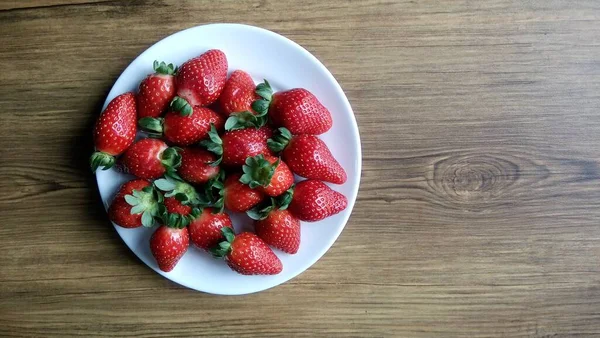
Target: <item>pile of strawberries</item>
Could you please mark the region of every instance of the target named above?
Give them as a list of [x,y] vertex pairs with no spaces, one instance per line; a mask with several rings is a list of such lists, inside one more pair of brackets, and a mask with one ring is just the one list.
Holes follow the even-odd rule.
[[[227,79],[228,67],[226,56],[221,50],[210,50],[176,68],[173,64],[154,61],[155,73],[149,75],[140,83],[138,93],[127,92],[114,98],[100,116],[94,130],[95,153],[90,158],[92,169],[108,169],[116,164],[118,169],[137,177],[121,186],[109,208],[109,217],[117,225],[127,228],[158,226],[150,240],[151,251],[161,270],[170,272],[188,249],[190,242],[199,249],[209,251],[215,258],[223,258],[233,270],[246,275],[280,273],[284,267],[270,247],[295,255],[300,245],[300,221],[315,222],[346,209],[347,198],[324,183],[343,184],[347,178],[344,170],[332,155],[326,144],[316,136],[329,130],[333,124],[331,114],[310,91],[300,88],[274,93],[266,80],[257,86],[246,72],[237,69]],[[254,220],[255,233],[247,232],[235,234],[231,220],[225,209],[234,212],[244,212]],[[295,183],[294,174],[307,179]],[[136,140],[137,131],[148,137]]]

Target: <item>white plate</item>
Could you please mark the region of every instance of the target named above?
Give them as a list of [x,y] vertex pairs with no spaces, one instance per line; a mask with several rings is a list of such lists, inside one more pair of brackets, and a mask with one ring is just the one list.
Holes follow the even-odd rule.
[[[335,157],[347,171],[349,181],[342,185],[330,185],[348,198],[348,208],[341,213],[316,223],[302,222],[301,245],[297,254],[291,255],[275,250],[285,267],[280,274],[273,276],[243,276],[231,271],[223,261],[213,259],[208,253],[191,247],[171,273],[161,272],[150,252],[149,239],[154,230],[145,228],[127,229],[115,226],[118,233],[133,252],[146,264],[164,277],[187,287],[208,293],[233,295],[257,292],[276,286],[300,274],[312,265],[332,246],[344,227],[351,213],[358,191],[361,169],[361,151],[358,129],[352,109],[340,86],[325,66],[306,50],[292,41],[275,33],[257,27],[235,24],[214,24],[195,27],[173,34],[150,47],[129,65],[115,83],[106,100],[104,107],[116,96],[128,91],[136,91],[139,83],[146,75],[153,72],[152,67],[154,59],[179,65],[191,58],[197,56],[210,49],[219,49],[225,52],[229,65],[229,72],[238,69],[246,70],[257,82],[267,78],[275,90],[283,90],[302,86],[314,93],[333,115],[333,128],[321,137],[327,144]],[[119,186],[124,182],[133,178],[111,169],[106,171],[97,170],[97,179],[100,193],[106,209]],[[251,221],[243,215],[232,215],[237,230],[251,229]]]

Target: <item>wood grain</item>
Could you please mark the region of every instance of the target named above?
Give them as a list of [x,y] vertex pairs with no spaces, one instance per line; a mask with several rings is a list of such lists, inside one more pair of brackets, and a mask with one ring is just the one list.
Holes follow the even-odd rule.
[[[87,336],[127,337],[190,336],[287,337],[291,336],[356,337],[549,337],[600,336],[600,112],[600,4],[596,1],[531,0],[429,1],[231,1],[52,1],[5,1],[0,6],[0,62],[3,66],[0,84],[0,336],[14,337]],[[218,297],[184,289],[155,274],[129,252],[108,223],[86,161],[91,149],[90,128],[114,80],[132,59],[156,41],[178,30],[211,22],[239,22],[265,27],[295,40],[317,56],[337,78],[352,103],[360,127],[364,157],[361,190],[350,222],[332,249],[313,267],[288,283],[262,293],[237,297]]]

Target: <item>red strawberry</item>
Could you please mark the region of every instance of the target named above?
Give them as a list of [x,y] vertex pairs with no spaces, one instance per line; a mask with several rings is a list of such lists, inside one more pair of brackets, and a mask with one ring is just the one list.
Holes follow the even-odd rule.
[[181,158],[175,148],[168,148],[165,142],[157,139],[149,138],[138,140],[124,154],[121,159],[121,163],[125,171],[140,178],[149,179],[155,179],[161,177],[167,172],[174,172],[181,162]]
[[300,220],[294,216],[287,210],[276,209],[268,213],[269,214],[264,219],[256,221],[254,226],[257,236],[264,240],[268,244],[285,252],[290,254],[294,254],[298,251],[300,244],[301,231],[300,226]]
[[183,204],[182,202],[178,200],[174,197],[166,197],[164,200],[164,204],[168,213],[172,214],[176,214],[180,215],[185,216],[189,215],[192,211],[192,207],[188,205]]
[[175,81],[175,77],[176,67],[172,64],[167,64],[163,62],[154,61],[153,67],[156,72],[147,76],[140,84],[138,94],[136,97],[137,103],[137,110],[138,118],[149,117],[159,117],[167,107],[176,94]]
[[182,159],[181,164],[177,171],[179,175],[185,180],[191,183],[199,184],[208,182],[211,179],[218,175],[220,167],[211,165],[216,159],[215,155],[203,149],[197,148],[184,148],[179,151]]
[[293,215],[303,221],[313,222],[318,221],[335,214],[339,213],[347,207],[347,198],[342,194],[333,190],[324,183],[316,180],[306,180],[297,183],[293,194],[293,198],[289,206],[289,209]]
[[[267,115],[273,92],[267,80],[255,87],[252,80],[252,89],[250,92],[250,85],[247,79],[243,85],[244,89],[235,87],[241,87],[242,85],[235,82],[232,86],[226,87],[221,97],[221,101],[225,103],[229,116],[225,123],[225,128],[227,131],[247,128],[252,127],[259,128],[267,124]],[[230,80],[235,80],[234,76],[236,74],[235,71]],[[239,98],[243,93],[244,99]]]
[[259,203],[263,199],[263,195],[260,191],[252,189],[247,185],[240,182],[241,172],[230,176],[225,180],[224,187],[222,192],[224,201],[224,207],[234,212],[244,212],[250,209]]
[[268,147],[275,152],[282,152],[282,156],[285,161],[293,172],[300,176],[310,179],[315,179],[329,182],[337,184],[342,184],[346,182],[347,178],[346,172],[333,156],[325,143],[315,135],[300,135],[292,136],[290,132],[285,128],[279,128],[278,132],[273,138],[268,140]]
[[255,92],[255,83],[249,74],[241,70],[236,70],[231,75],[227,81],[219,98],[219,102],[223,116],[228,116],[233,113],[247,111],[251,111],[251,106],[254,101],[260,97]]
[[163,136],[165,140],[175,145],[186,146],[194,144],[207,137],[211,127],[211,123],[215,125],[217,129],[221,129],[224,123],[223,118],[216,113],[209,109],[197,106],[193,108],[184,100],[177,96],[171,103],[172,110],[166,113],[164,119],[156,118],[142,118],[139,122],[140,127],[154,136]]
[[150,239],[150,246],[152,254],[156,260],[160,269],[163,271],[168,272],[172,270],[187,250],[189,246],[189,236],[187,227],[180,228],[170,227],[162,224],[153,234]]
[[210,50],[205,53],[184,63],[179,69],[176,79],[177,89],[177,95],[184,98],[193,106],[206,106],[216,101],[224,87],[227,78],[228,64],[225,54],[219,50]]
[[242,233],[236,236],[231,228],[225,227],[221,229],[226,241],[221,242],[217,247],[210,250],[215,257],[224,258],[231,269],[243,275],[274,275],[280,273],[283,268],[282,263],[272,250],[258,237],[254,234],[247,232]]
[[225,132],[220,138],[215,128],[212,128],[209,134],[210,140],[205,140],[200,143],[209,150],[214,153],[219,157],[213,165],[219,164],[222,160],[223,165],[232,166],[242,166],[245,162],[246,158],[260,154],[271,155],[271,151],[267,148],[267,140],[272,134],[271,130],[267,127],[263,127],[258,129],[254,128],[249,128]]
[[332,126],[332,118],[331,114],[318,100],[312,93],[305,89],[299,88],[276,93],[272,96],[272,101],[269,110],[269,115],[275,125],[284,127],[290,130],[292,134],[310,134],[317,135],[327,132]]
[[290,188],[294,182],[294,176],[286,164],[274,156],[261,154],[253,157],[248,157],[243,168],[244,174],[240,177],[240,182],[247,184],[253,189],[258,189],[267,195],[275,197],[280,195]]
[[158,207],[158,196],[152,188],[149,181],[141,179],[137,179],[124,183],[119,189],[108,210],[109,219],[114,223],[125,228],[135,228],[143,225],[147,226],[151,226],[155,223],[153,217],[157,215]]
[[115,156],[120,154],[126,150],[133,142],[136,134],[136,108],[135,97],[133,93],[129,92],[116,97],[110,102],[97,121],[94,130],[94,144],[97,151],[91,155],[90,164],[93,171],[100,167],[104,170],[111,168],[115,163]]
[[190,223],[188,227],[191,241],[196,246],[202,249],[207,250],[219,244],[224,238],[221,229],[224,227],[232,227],[232,222],[228,214],[224,213],[213,213],[213,209],[209,208],[205,208],[200,216],[199,216]]

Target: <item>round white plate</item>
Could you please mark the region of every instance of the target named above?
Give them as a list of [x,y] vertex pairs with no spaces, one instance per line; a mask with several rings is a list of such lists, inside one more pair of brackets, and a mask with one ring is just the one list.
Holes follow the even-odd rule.
[[[192,28],[173,34],[150,47],[133,61],[120,76],[109,93],[103,108],[116,96],[128,91],[137,91],[137,86],[144,77],[153,72],[152,67],[154,59],[180,65],[187,60],[197,56],[210,49],[220,49],[227,55],[230,73],[237,69],[246,70],[257,82],[267,79],[276,91],[300,87],[310,90],[333,114],[333,128],[321,137],[329,147],[335,157],[347,171],[349,181],[342,185],[329,185],[334,189],[344,194],[348,199],[348,208],[342,212],[319,222],[312,223],[302,222],[301,245],[297,254],[291,255],[275,250],[285,267],[280,274],[273,276],[244,276],[231,271],[223,261],[214,259],[207,253],[191,247],[170,273],[161,272],[150,252],[149,239],[155,228],[126,229],[115,226],[118,233],[133,252],[146,264],[164,277],[187,287],[208,293],[234,295],[261,291],[283,283],[303,272],[318,260],[332,245],[343,229],[352,211],[358,190],[361,170],[361,150],[357,124],[351,107],[340,86],[324,65],[305,49],[288,39],[270,31],[255,27],[237,24],[212,24]],[[98,170],[96,175],[100,193],[106,209],[121,184],[133,178],[111,169],[106,171]],[[251,230],[251,220],[242,215],[232,215],[236,230]]]

